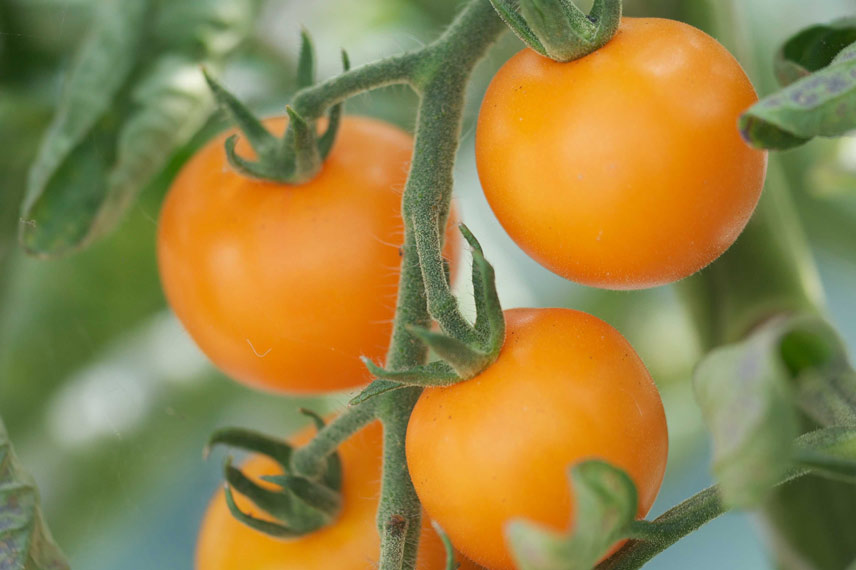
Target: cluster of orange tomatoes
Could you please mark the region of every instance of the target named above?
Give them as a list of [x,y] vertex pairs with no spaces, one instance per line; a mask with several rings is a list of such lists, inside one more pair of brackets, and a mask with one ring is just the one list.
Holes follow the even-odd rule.
[[[751,84],[734,58],[713,39],[686,24],[658,19],[625,19],[616,37],[599,51],[571,63],[557,63],[524,49],[499,70],[483,99],[476,136],[477,166],[483,189],[496,216],[519,246],[550,270],[584,284],[617,290],[669,284],[706,266],[733,243],[751,216],[763,186],[767,157],[743,143],[736,127],[738,116],[757,99]],[[397,292],[403,227],[399,205],[412,150],[409,134],[374,119],[347,117],[318,177],[304,185],[286,186],[245,178],[228,168],[221,136],[195,155],[176,180],[161,213],[158,242],[161,277],[170,305],[201,348],[227,375],[256,388],[293,393],[320,393],[363,386],[371,379],[358,357],[381,360],[388,346]],[[667,458],[667,429],[660,396],[642,361],[620,333],[596,317],[568,309],[514,309],[506,311],[507,337],[498,359],[477,377],[450,387],[425,389],[410,417],[406,448],[409,471],[428,517],[440,523],[465,559],[463,568],[514,569],[502,529],[511,518],[526,518],[559,529],[573,521],[573,500],[567,479],[567,466],[586,458],[601,458],[627,471],[639,491],[639,516],[645,516],[659,489]],[[197,569],[373,568],[379,543],[375,523],[381,464],[381,427],[375,422],[342,445],[344,508],[334,524],[298,539],[278,540],[244,527],[230,517],[221,492],[212,503],[201,530]],[[426,525],[417,568],[442,569],[446,557],[437,535]],[[275,465],[255,458],[244,467],[250,476],[271,473]],[[446,255],[453,267],[457,262],[458,232],[447,230]],[[281,133],[286,120],[270,119],[266,126]]]

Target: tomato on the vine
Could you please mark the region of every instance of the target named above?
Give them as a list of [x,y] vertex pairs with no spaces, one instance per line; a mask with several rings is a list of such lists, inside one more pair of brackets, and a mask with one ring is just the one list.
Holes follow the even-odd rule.
[[570,465],[586,459],[601,459],[627,471],[638,489],[638,517],[647,514],[658,492],[665,469],[668,447],[667,428],[660,395],[646,368],[628,341],[610,325],[588,314],[568,309],[516,309],[506,311],[507,331],[505,344],[497,360],[478,376],[450,387],[425,389],[412,412],[406,436],[407,462],[415,488],[427,513],[445,529],[457,549],[475,561],[494,570],[510,570],[515,568],[503,536],[503,527],[510,519],[525,518],[560,530],[573,520],[574,503],[567,476]]
[[635,289],[667,284],[690,275],[712,262],[736,240],[753,212],[764,183],[767,154],[750,148],[741,138],[737,126],[738,116],[758,99],[753,87],[736,59],[714,39],[694,27],[673,20],[625,18],[616,36],[600,50],[573,62],[557,63],[527,48],[513,57],[495,74],[482,103],[476,134],[476,156],[480,180],[490,205],[509,235],[534,259],[557,274],[583,284],[614,289]]
[[[343,472],[343,508],[337,519],[331,525],[304,536],[292,539],[277,539],[245,526],[231,516],[222,489],[216,493],[204,517],[200,530],[196,555],[196,570],[365,570],[377,567],[380,546],[376,518],[380,490],[382,455],[382,428],[380,422],[374,422],[343,443],[339,448]],[[443,567],[446,556],[444,545],[424,515],[416,570],[436,570]],[[253,456],[242,468],[245,474],[265,485],[259,476],[281,474],[281,467],[264,456]],[[235,493],[236,504],[243,510],[261,516],[244,497]],[[460,570],[476,570],[476,566],[459,555]],[[311,432],[305,432],[294,439],[300,443],[309,439]]]
[[[302,185],[285,185],[246,178],[229,167],[222,145],[228,133],[209,143],[188,162],[172,185],[161,212],[158,235],[158,261],[163,286],[170,305],[198,345],[224,373],[253,387],[297,393],[328,391],[356,387],[371,379],[358,357],[381,360],[388,346],[398,285],[403,228],[400,202],[412,151],[412,137],[396,127],[372,118],[344,117],[335,143],[317,177]],[[445,253],[455,266],[459,235],[450,222]],[[282,133],[287,119],[273,118],[264,122],[272,132]],[[240,155],[253,155],[243,136],[237,147]]]

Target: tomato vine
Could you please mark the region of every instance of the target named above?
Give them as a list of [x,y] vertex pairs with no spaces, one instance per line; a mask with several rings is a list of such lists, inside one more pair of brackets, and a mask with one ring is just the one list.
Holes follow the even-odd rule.
[[[305,32],[298,67],[298,91],[287,108],[288,126],[281,138],[273,135],[212,77],[240,34],[218,49],[180,58],[174,69],[141,67],[133,52],[146,41],[148,30],[133,25],[149,3],[137,0],[127,6],[108,10],[108,21],[83,52],[97,62],[73,77],[72,86],[94,78],[111,79],[85,114],[75,113],[78,97],[63,105],[31,173],[31,186],[23,207],[21,241],[33,253],[52,254],[80,247],[110,226],[142,184],[135,180],[149,175],[188,134],[163,119],[143,152],[117,162],[117,172],[98,162],[101,181],[81,194],[81,179],[67,189],[61,185],[66,162],[95,161],[96,139],[120,142],[135,138],[103,115],[118,95],[125,98],[127,78],[152,73],[162,97],[185,71],[203,66],[213,97],[230,111],[243,133],[225,139],[226,157],[239,174],[289,184],[305,184],[318,176],[340,125],[342,105],[349,97],[390,85],[407,85],[419,96],[414,150],[401,202],[404,230],[397,302],[385,364],[364,361],[375,380],[329,423],[309,411],[317,433],[300,447],[242,429],[221,430],[208,443],[229,445],[271,457],[286,474],[265,479],[284,490],[280,494],[251,479],[227,460],[225,502],[239,521],[274,536],[295,538],[326,528],[343,509],[340,445],[378,420],[382,426],[382,482],[376,517],[382,570],[414,570],[423,528],[421,503],[407,468],[407,434],[424,387],[448,386],[483,374],[497,361],[506,333],[492,268],[474,235],[464,225],[459,229],[471,247],[476,321],[464,317],[450,286],[450,267],[442,252],[450,216],[454,166],[459,145],[466,91],[475,66],[508,27],[532,49],[525,57],[571,61],[606,46],[620,26],[621,0],[597,0],[588,15],[566,0],[469,0],[440,37],[422,48],[352,69],[343,51],[344,73],[314,85],[314,54]],[[679,285],[706,349],[711,350],[695,373],[696,396],[713,439],[715,484],[652,520],[642,520],[660,483],[637,488],[630,473],[602,460],[585,460],[568,467],[577,521],[567,533],[552,532],[523,520],[501,521],[515,561],[521,570],[569,569],[634,570],[690,532],[731,509],[765,508],[774,524],[779,503],[794,511],[816,506],[802,482],[830,483],[820,478],[789,484],[807,474],[853,482],[856,472],[856,374],[833,327],[825,320],[813,268],[786,192],[787,181],[781,169],[773,166],[765,196],[742,238],[713,266]],[[789,41],[776,68],[784,90],[761,101],[744,114],[739,125],[746,140],[758,148],[790,148],[817,136],[840,135],[856,123],[839,97],[856,92],[853,24],[845,22],[808,29]],[[36,505],[26,513],[34,533],[49,543],[44,552],[58,568],[66,566],[43,524],[34,488],[19,469],[0,423],[0,484],[0,516],[23,499]],[[192,127],[202,120],[212,102],[201,75],[184,92],[182,108],[171,111]],[[852,545],[836,544],[827,552],[799,553],[850,562]],[[281,523],[242,512],[233,488]],[[433,415],[423,422],[422,457],[435,446]],[[743,151],[748,151],[728,124],[731,116],[712,121]],[[828,534],[840,521],[821,513],[813,531]],[[257,154],[255,163],[242,157],[235,146],[242,135]],[[436,528],[447,549],[447,569],[455,568],[453,541]],[[661,479],[667,437],[663,420],[660,465],[647,474]],[[789,527],[782,531],[796,551],[805,545]],[[205,28],[218,1],[195,16]],[[120,58],[100,57],[112,45],[122,45]],[[246,28],[249,10],[240,10],[239,28]],[[691,237],[679,240],[692,251],[700,246]],[[791,499],[773,493],[788,482]],[[626,87],[623,74],[608,91]],[[136,162],[157,147],[152,160]],[[124,117],[133,128],[142,118]],[[852,489],[835,497],[856,498]],[[561,338],[557,352],[568,354]],[[430,350],[441,359],[428,363]],[[15,544],[29,540],[19,532]]]

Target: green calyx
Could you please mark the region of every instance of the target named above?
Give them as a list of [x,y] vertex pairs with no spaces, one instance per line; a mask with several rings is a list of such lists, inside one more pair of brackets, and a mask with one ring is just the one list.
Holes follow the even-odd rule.
[[595,0],[590,13],[586,15],[569,0],[490,0],[500,17],[524,43],[539,54],[559,62],[568,62],[584,57],[605,45],[617,33],[622,14],[622,0]]
[[[475,377],[496,360],[503,345],[505,334],[505,321],[496,289],[494,269],[485,258],[481,246],[473,234],[465,225],[461,224],[458,228],[472,249],[472,279],[476,310],[476,321],[471,325],[463,321],[449,289],[448,274],[442,283],[435,283],[434,291],[429,287],[429,309],[443,332],[438,332],[414,325],[406,326],[407,331],[431,349],[441,360],[403,369],[387,370],[366,359],[362,359],[376,380],[351,401],[352,405],[403,386],[448,386]],[[439,251],[435,244],[430,244],[432,250]],[[432,304],[432,299],[441,299]]]
[[[203,70],[205,78],[217,101],[231,117],[256,154],[256,160],[250,160],[238,154],[236,146],[240,135],[232,135],[226,140],[225,147],[228,162],[237,171],[246,176],[280,183],[297,184],[307,182],[316,176],[333,145],[342,115],[342,103],[330,107],[326,130],[319,136],[313,119],[302,116],[293,106],[286,106],[289,123],[284,135],[280,137],[271,134],[259,119],[233,95]],[[314,49],[308,33],[304,30],[298,62],[297,81],[299,88],[303,89],[315,83],[315,58]],[[349,71],[350,63],[347,54],[343,49],[342,57],[344,70]]]
[[[263,485],[247,476],[238,468],[232,465],[232,457],[227,457],[224,463],[225,487],[225,498],[232,515],[247,526],[271,536],[285,538],[302,536],[317,530],[331,523],[340,513],[342,501],[341,495],[342,475],[340,458],[335,453],[327,456],[322,472],[312,477],[297,473],[289,472],[293,449],[290,445],[280,440],[252,431],[235,428],[228,428],[216,432],[211,436],[205,454],[214,445],[220,444],[267,456],[282,467],[284,474],[263,476],[261,480],[269,484]],[[262,519],[245,512],[237,505],[234,496],[235,492],[240,493],[268,516]],[[303,412],[312,417],[318,430],[324,427],[323,419],[310,412]]]

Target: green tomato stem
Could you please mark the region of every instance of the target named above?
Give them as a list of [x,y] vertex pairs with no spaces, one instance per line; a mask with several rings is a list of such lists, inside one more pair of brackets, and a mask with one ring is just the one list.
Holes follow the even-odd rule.
[[[462,335],[466,322],[457,313],[457,304],[447,302],[451,295],[442,262],[442,231],[448,218],[453,184],[453,170],[461,127],[465,89],[473,68],[490,46],[506,28],[488,0],[470,0],[442,36],[423,49],[356,68],[298,93],[292,103],[295,110],[309,120],[319,118],[327,108],[361,92],[391,84],[410,84],[421,96],[416,130],[414,154],[402,204],[405,231],[398,298],[391,343],[385,367],[391,371],[411,369],[426,363],[427,347],[408,331],[408,327],[430,327],[429,301],[444,324]],[[421,527],[421,507],[408,473],[405,452],[405,435],[410,413],[422,390],[418,386],[391,391],[374,398],[376,414],[384,425],[384,456],[381,499],[377,518],[382,540],[379,567],[383,570],[410,570],[414,568]],[[329,452],[337,437],[318,442],[317,449],[299,453],[317,457],[316,452]],[[341,421],[351,422],[347,413]]]
[[327,424],[304,446],[296,449],[292,453],[290,463],[294,473],[311,478],[319,475],[325,464],[326,458],[333,454],[341,443],[372,421],[377,417],[375,404],[374,400],[368,400],[360,404],[349,407],[340,415]]

